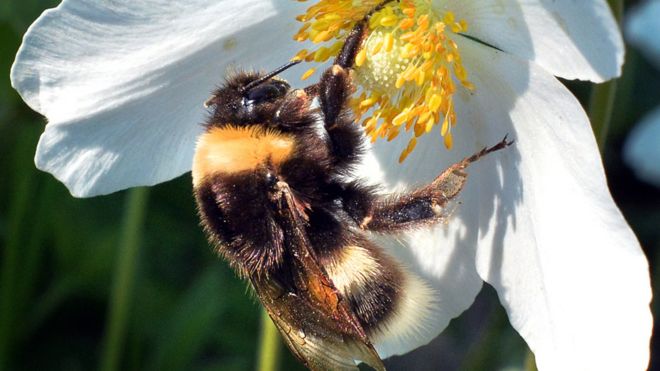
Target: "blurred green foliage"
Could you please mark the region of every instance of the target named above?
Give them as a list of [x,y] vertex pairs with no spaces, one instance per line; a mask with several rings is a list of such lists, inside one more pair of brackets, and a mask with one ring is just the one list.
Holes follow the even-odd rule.
[[[118,304],[110,301],[124,294],[122,334],[117,337],[117,368],[124,370],[249,370],[255,368],[260,307],[245,286],[210,249],[198,225],[189,174],[149,189],[132,205],[144,213],[135,237],[136,248],[126,283],[118,284],[121,270],[117,266],[126,241],[126,207],[131,191],[90,199],[75,199],[51,176],[35,169],[32,157],[45,120],[30,110],[10,87],[9,70],[23,33],[44,8],[56,5],[53,0],[29,0],[0,2],[0,354],[0,370],[85,370],[99,368],[108,349],[107,334],[113,325],[109,314]],[[660,74],[633,50],[629,50],[623,78],[620,82],[615,109],[604,158],[613,194],[643,244],[652,265],[656,283],[660,241],[660,190],[638,181],[621,161],[621,145],[632,125],[660,101]],[[414,364],[424,369],[490,370],[510,367],[521,370],[528,357],[525,344],[510,327],[492,289],[486,288],[474,306],[429,346],[389,361],[390,369],[399,369]],[[569,82],[569,86],[583,102],[587,100],[590,84]],[[281,369],[302,369],[285,349]]]
[[[30,370],[88,370],[98,367],[103,352],[110,293],[113,286],[127,192],[90,199],[75,199],[51,175],[36,171],[33,161],[34,151],[45,120],[26,107],[10,86],[9,70],[23,33],[45,7],[54,6],[57,1],[1,2],[0,7],[0,148],[0,242],[0,368]],[[255,300],[246,293],[246,287],[210,249],[199,227],[192,196],[189,175],[150,190],[141,207],[145,213],[128,306],[126,331],[120,342],[120,369],[135,370],[246,370],[254,367],[259,310]]]

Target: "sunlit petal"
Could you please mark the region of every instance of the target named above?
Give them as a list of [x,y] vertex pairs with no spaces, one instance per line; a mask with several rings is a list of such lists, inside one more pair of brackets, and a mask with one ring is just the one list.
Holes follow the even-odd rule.
[[36,159],[38,168],[52,173],[78,197],[110,193],[131,186],[156,184],[189,171],[195,142],[205,116],[202,104],[227,71],[227,66],[270,68],[289,60],[292,51],[271,45],[288,45],[296,24],[289,16],[297,11],[296,2],[253,0],[239,2],[199,0],[173,3],[164,1],[112,2],[70,0],[45,13],[32,25],[25,38],[12,69],[12,84],[31,107],[49,118],[48,126],[39,143]]
[[[409,138],[397,137],[390,143],[377,141],[360,174],[395,189],[427,183],[454,162],[502,139],[507,133],[516,145],[491,155],[468,168],[470,179],[446,224],[410,233],[388,244],[388,248],[435,289],[437,298],[433,317],[416,338],[386,341],[376,344],[381,355],[401,354],[430,341],[455,317],[471,305],[484,280],[495,287],[512,323],[534,351],[540,370],[640,370],[646,368],[651,325],[648,265],[636,239],[610,197],[598,152],[586,115],[575,98],[551,75],[600,81],[618,75],[623,58],[622,40],[605,1],[534,0],[437,1],[469,24],[468,35],[501,50],[455,35],[474,90],[459,88],[453,96],[459,124],[453,129],[454,145],[450,152],[443,147],[439,128],[423,136],[403,166],[397,161]],[[159,0],[134,3],[70,0],[42,16],[29,30],[12,71],[12,83],[30,106],[50,119],[37,151],[37,165],[63,181],[75,196],[88,196],[109,193],[126,187],[159,183],[189,170],[195,141],[205,114],[201,104],[232,63],[272,69],[294,55],[290,39],[297,27],[292,17],[302,6],[292,1],[197,1],[173,4]]]
[[[412,233],[408,240],[423,271],[434,271],[436,280],[460,288],[466,276],[468,288],[474,288],[469,270],[473,268],[467,260],[472,257],[477,243],[476,264],[478,275],[496,288],[513,324],[535,352],[540,370],[642,370],[648,362],[648,344],[652,320],[649,308],[651,295],[647,262],[635,237],[613,202],[607,188],[599,155],[588,120],[577,100],[551,75],[534,65],[469,40],[459,42],[478,88],[474,93],[462,95],[457,103],[457,114],[469,123],[459,127],[455,148],[450,153],[443,149],[438,136],[424,136],[408,161],[385,175],[391,185],[417,180],[422,183],[432,179],[441,169],[484,146],[496,143],[506,134],[517,141],[513,147],[491,155],[468,169],[470,176],[457,210],[447,225],[433,231]],[[385,143],[375,147],[386,169],[396,163],[397,150]],[[462,296],[464,308],[455,307],[456,314],[469,305],[473,292],[469,289]],[[399,147],[406,143],[394,140]]]
[[503,50],[534,62],[552,74],[563,78],[589,80],[597,82],[603,81],[619,75],[623,61],[624,51],[621,35],[607,3],[603,0],[585,1],[559,0],[482,0],[478,1],[448,0],[442,4],[447,8],[453,10],[458,18],[465,18],[470,26],[467,34]]
[[[515,126],[516,148],[521,158],[503,157],[501,173],[502,192],[493,194],[482,187],[481,195],[495,208],[494,218],[480,218],[480,241],[477,256],[478,272],[484,280],[495,287],[513,325],[522,335],[535,353],[540,370],[644,370],[648,362],[648,345],[652,323],[649,305],[651,298],[648,264],[636,238],[610,196],[598,150],[589,121],[578,102],[561,83],[532,64],[528,65],[505,56],[497,58],[494,51],[476,47],[467,47],[482,87],[493,97],[509,97],[513,103],[509,115]],[[493,117],[484,133],[495,139],[497,131],[508,131],[509,124]],[[480,104],[484,112],[498,112],[493,100]]]

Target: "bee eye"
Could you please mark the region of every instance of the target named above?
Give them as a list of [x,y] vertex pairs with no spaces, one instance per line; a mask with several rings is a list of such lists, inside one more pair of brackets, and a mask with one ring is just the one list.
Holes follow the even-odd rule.
[[289,86],[286,82],[274,80],[261,84],[249,90],[245,96],[247,101],[254,103],[258,103],[266,101],[270,101],[274,99],[278,98],[284,95],[288,90]]

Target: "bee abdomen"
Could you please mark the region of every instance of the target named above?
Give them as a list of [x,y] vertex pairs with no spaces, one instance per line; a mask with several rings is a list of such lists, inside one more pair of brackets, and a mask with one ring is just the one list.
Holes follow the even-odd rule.
[[359,245],[349,245],[335,251],[325,268],[337,289],[342,293],[373,343],[377,344],[391,338],[408,339],[424,332],[423,325],[430,320],[432,304],[434,297],[433,291],[425,282],[380,249],[366,242]]

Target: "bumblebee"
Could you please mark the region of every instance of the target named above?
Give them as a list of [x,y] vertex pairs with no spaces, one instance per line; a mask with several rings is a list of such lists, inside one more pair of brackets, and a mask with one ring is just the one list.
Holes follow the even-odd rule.
[[291,62],[270,73],[239,72],[229,77],[207,102],[212,112],[197,144],[192,171],[194,192],[202,225],[211,243],[240,276],[248,280],[294,355],[307,367],[314,370],[354,370],[361,361],[378,370],[385,370],[374,345],[389,337],[407,338],[418,331],[417,324],[427,322],[433,293],[424,282],[369,238],[372,233],[392,234],[433,225],[442,220],[447,203],[458,195],[467,179],[466,168],[480,157],[511,145],[506,139],[449,167],[429,184],[404,194],[386,195],[356,178],[353,170],[365,152],[363,130],[355,123],[347,102],[354,89],[349,74],[366,32],[367,15],[350,33],[332,66],[325,71],[318,83],[302,89],[295,89],[276,75],[297,63]]

